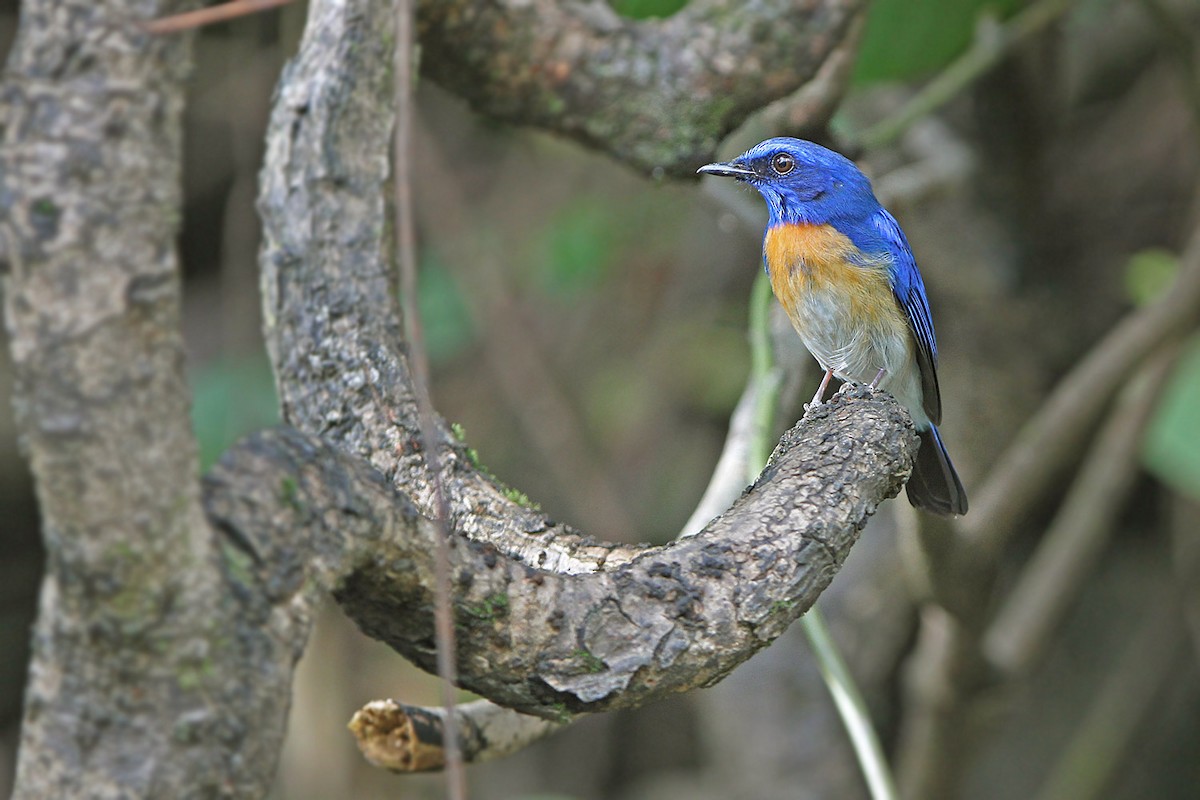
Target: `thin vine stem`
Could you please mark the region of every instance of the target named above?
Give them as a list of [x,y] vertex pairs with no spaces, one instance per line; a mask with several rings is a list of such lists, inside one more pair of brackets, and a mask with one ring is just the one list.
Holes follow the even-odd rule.
[[450,581],[449,505],[441,475],[441,460],[430,390],[430,371],[418,303],[415,218],[411,188],[411,120],[414,106],[411,93],[415,84],[414,43],[414,0],[393,0],[395,35],[393,66],[396,119],[393,141],[393,180],[395,196],[396,246],[405,337],[409,345],[409,361],[417,403],[421,442],[433,491],[433,520],[439,531],[435,553],[435,635],[437,672],[441,680],[442,704],[445,710],[443,747],[445,756],[446,795],[449,800],[467,800],[467,785],[461,747],[454,685],[456,681],[456,645]]
[[[864,699],[837,648],[820,609],[814,605],[801,618],[800,623],[818,660],[819,668],[848,734],[873,800],[898,800],[899,794],[881,745],[873,727]],[[780,370],[774,363],[769,322],[772,295],[769,278],[760,272],[752,290],[749,314],[749,336],[751,348],[752,378],[760,387],[747,464],[749,481],[754,482],[769,456],[775,419],[779,404]]]

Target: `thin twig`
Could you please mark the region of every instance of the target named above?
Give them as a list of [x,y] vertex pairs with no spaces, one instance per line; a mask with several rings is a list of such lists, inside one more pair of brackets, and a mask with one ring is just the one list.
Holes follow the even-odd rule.
[[974,559],[994,561],[1032,508],[1037,505],[1054,485],[1054,477],[1076,458],[1086,438],[1116,391],[1126,382],[1131,371],[1167,340],[1189,329],[1200,315],[1200,227],[1196,228],[1180,259],[1180,272],[1171,287],[1158,300],[1130,314],[1107,334],[1059,384],[989,473],[988,477],[972,499],[972,513],[958,521],[964,551],[974,552]]
[[447,777],[447,793],[450,800],[466,800],[466,785],[455,704],[455,635],[451,599],[448,521],[449,509],[440,469],[439,444],[430,393],[430,374],[419,312],[409,150],[412,115],[414,111],[411,95],[415,79],[413,7],[410,0],[395,0],[393,8],[396,30],[393,71],[396,114],[393,162],[396,226],[396,250],[399,258],[404,325],[418,411],[421,441],[435,496],[434,521],[438,529],[436,555],[435,629],[438,674],[442,681],[445,768]]
[[877,148],[892,142],[919,119],[933,112],[952,99],[1002,60],[1015,45],[1043,29],[1071,8],[1074,0],[1042,0],[1028,6],[1005,23],[980,24],[978,34],[969,49],[939,73],[896,113],[874,125],[857,137],[858,142],[867,149]]
[[1175,585],[1169,584],[1160,588],[1155,597],[1146,604],[1139,616],[1143,623],[1133,634],[1114,668],[1097,693],[1095,701],[1080,724],[1062,757],[1037,795],[1038,800],[1090,800],[1104,796],[1104,790],[1137,744],[1139,731],[1149,712],[1161,706],[1154,700],[1177,672],[1183,636],[1179,595]]
[[1063,504],[984,637],[985,652],[993,664],[1009,675],[1025,673],[1045,650],[1070,602],[1075,598],[1111,536],[1139,471],[1139,454],[1145,428],[1178,354],[1178,346],[1172,342],[1160,350],[1129,382],[1092,447]]
[[148,33],[159,35],[180,32],[253,14],[288,4],[292,0],[232,0],[229,2],[193,11],[160,18],[144,23],[141,27]]
[[773,431],[779,404],[779,390],[782,383],[782,375],[775,362],[771,340],[769,319],[772,296],[770,281],[766,274],[759,271],[752,289],[751,306],[749,314],[751,352],[752,358],[751,379],[761,389],[758,394],[755,412],[751,418],[750,439],[746,477],[748,483],[753,482],[769,457]]
[[750,376],[731,417],[725,442],[720,456],[704,493],[688,520],[682,527],[678,538],[685,538],[696,535],[715,517],[729,507],[745,487],[748,469],[751,434],[754,427],[761,393],[771,389]]
[[838,649],[819,606],[814,605],[801,619],[801,625],[817,658],[820,670],[851,741],[873,800],[898,800],[899,792],[869,714],[865,700]]

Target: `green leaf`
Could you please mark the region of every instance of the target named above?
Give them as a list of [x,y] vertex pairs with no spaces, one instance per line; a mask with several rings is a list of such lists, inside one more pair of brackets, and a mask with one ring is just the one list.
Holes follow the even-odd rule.
[[611,0],[611,5],[617,13],[628,18],[639,19],[654,17],[668,17],[680,10],[687,4],[687,0]]
[[1179,269],[1179,257],[1174,253],[1164,249],[1152,248],[1135,253],[1128,262],[1125,273],[1125,283],[1127,292],[1131,300],[1138,306],[1146,305],[1159,297],[1171,286]]
[[982,13],[990,13],[1002,19],[1012,14],[1024,4],[1019,0],[877,0],[870,7],[854,75],[854,83],[861,85],[884,81],[900,81],[924,75],[943,67],[965,50],[972,40],[978,19]]
[[1190,341],[1180,359],[1149,424],[1143,450],[1143,461],[1147,469],[1169,485],[1194,497],[1200,498],[1200,413],[1196,413],[1200,406],[1200,335]]
[[195,370],[190,377],[193,390],[192,418],[194,431],[197,438],[202,471],[207,471],[225,450],[242,436],[255,430],[276,425],[279,420],[278,407],[272,375],[266,357],[220,358]]

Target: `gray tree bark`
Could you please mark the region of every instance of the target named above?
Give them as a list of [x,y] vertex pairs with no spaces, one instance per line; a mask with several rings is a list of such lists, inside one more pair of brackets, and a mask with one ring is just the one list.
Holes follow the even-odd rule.
[[303,641],[293,633],[294,620],[260,601],[228,592],[228,555],[201,508],[196,448],[190,427],[179,322],[180,283],[174,243],[179,217],[180,116],[189,61],[188,39],[150,37],[139,30],[138,20],[179,9],[176,3],[76,2],[28,2],[2,87],[3,131],[2,179],[5,314],[18,381],[14,401],[37,488],[48,560],[34,640],[18,767],[17,798],[260,795],[269,785],[289,700],[289,671]]

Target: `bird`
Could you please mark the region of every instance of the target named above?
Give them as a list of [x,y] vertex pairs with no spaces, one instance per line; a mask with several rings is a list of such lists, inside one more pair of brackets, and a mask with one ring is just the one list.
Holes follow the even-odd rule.
[[923,282],[908,240],[895,218],[878,202],[868,178],[849,158],[813,142],[785,136],[764,140],[733,160],[700,166],[699,173],[733,178],[758,190],[770,210],[761,254],[773,291],[803,343],[825,372],[811,404],[820,405],[832,377],[887,390],[908,410],[921,442],[906,490],[911,505],[939,515],[964,515],[968,508],[967,496],[937,429],[943,413],[937,371],[938,352],[931,313]]

